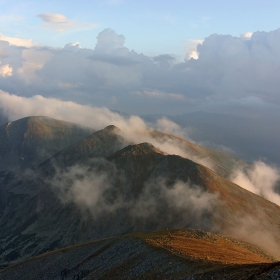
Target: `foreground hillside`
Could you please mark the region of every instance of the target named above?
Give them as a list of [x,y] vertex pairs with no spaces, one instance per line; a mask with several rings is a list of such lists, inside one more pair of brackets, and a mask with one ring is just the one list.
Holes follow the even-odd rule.
[[206,232],[194,230],[172,230],[166,231],[136,234],[102,240],[66,248],[42,255],[6,269],[0,272],[0,280],[28,279],[144,279],[270,279],[266,277],[278,273],[279,263],[272,263],[276,260],[259,248],[238,240]]

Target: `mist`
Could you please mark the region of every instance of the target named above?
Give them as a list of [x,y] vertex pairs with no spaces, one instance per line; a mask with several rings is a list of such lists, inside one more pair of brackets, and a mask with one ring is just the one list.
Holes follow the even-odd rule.
[[56,175],[47,181],[53,190],[63,204],[67,204],[74,203],[85,215],[89,214],[96,221],[108,213],[116,215],[123,215],[124,211],[133,224],[140,225],[142,230],[152,225],[153,229],[164,229],[170,227],[180,228],[185,227],[189,227],[207,230],[211,230],[213,226],[209,216],[218,202],[218,195],[206,192],[200,187],[187,182],[177,181],[173,185],[168,184],[163,178],[156,178],[157,183],[152,183],[152,179],[146,182],[139,194],[130,195],[132,187],[128,182],[122,169],[117,169],[113,163],[105,159],[97,158],[92,160],[87,166],[82,165],[69,167],[65,170],[56,169]]
[[102,158],[91,159],[89,166],[79,165],[78,167],[77,165],[70,167],[65,170],[62,170],[56,167],[56,172],[53,178],[47,180],[54,192],[59,198],[63,204],[75,203],[85,214],[88,213],[95,219],[105,212],[113,213],[124,206],[123,197],[118,192],[118,188],[124,184],[125,178],[123,174],[116,168],[114,164]]
[[159,129],[164,132],[174,134],[188,139],[188,132],[175,123],[165,118],[159,119],[155,124],[146,122],[138,116],[133,115],[126,117],[103,107],[95,107],[88,105],[77,104],[71,101],[64,101],[53,98],[47,98],[38,95],[29,98],[12,95],[6,92],[0,91],[0,108],[5,116],[12,121],[27,116],[35,116],[42,115],[61,120],[72,122],[98,130],[110,125],[114,125],[121,130],[120,134],[129,142],[136,144],[144,142],[148,142],[163,151],[169,154],[174,154],[191,159],[196,162],[204,165],[215,170],[210,161],[205,158],[200,158],[190,154],[185,149],[183,144],[169,137],[163,135],[156,137],[152,137],[151,132],[154,129]]
[[236,222],[233,227],[228,227],[224,229],[224,234],[228,235],[235,238],[239,239],[263,248],[269,253],[275,256],[280,261],[280,251],[279,240],[276,240],[272,233],[274,231],[278,232],[278,228],[275,225],[270,223],[265,217],[266,217],[264,210],[260,209],[256,209],[257,218],[249,215],[246,215],[236,212],[237,217]]
[[230,177],[231,181],[235,183],[247,190],[261,196],[270,201],[280,206],[280,196],[277,190],[277,185],[279,188],[280,178],[280,170],[275,166],[271,166],[261,161],[258,161],[253,163],[252,167],[248,170],[238,169],[235,170]]
[[171,184],[161,177],[151,178],[141,187],[139,193],[134,193],[131,196],[131,188],[124,172],[116,167],[114,163],[105,159],[97,158],[92,160],[87,166],[82,165],[69,167],[65,170],[56,169],[56,175],[47,182],[63,204],[73,204],[81,210],[84,216],[92,219],[97,222],[108,214],[116,216],[120,219],[124,219],[138,230],[145,230],[150,229],[157,230],[171,228],[192,228],[221,233],[254,244],[263,248],[275,256],[280,259],[278,240],[277,241],[271,232],[278,230],[276,225],[270,223],[264,209],[256,208],[254,216],[235,211],[225,227],[216,223],[215,212],[218,207],[223,207],[223,202],[220,198],[218,193],[211,193],[207,192],[201,187],[190,182],[185,182],[178,180]]

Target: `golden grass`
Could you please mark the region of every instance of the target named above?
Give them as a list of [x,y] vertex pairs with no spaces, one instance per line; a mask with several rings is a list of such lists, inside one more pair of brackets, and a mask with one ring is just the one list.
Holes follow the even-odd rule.
[[152,237],[147,238],[146,241],[151,245],[161,248],[165,249],[173,253],[178,255],[187,257],[192,259],[201,260],[212,262],[216,262],[224,264],[245,264],[268,263],[272,261],[260,255],[240,246],[239,245],[224,239],[216,240],[215,242],[208,240],[193,238],[182,236],[175,234],[169,233],[164,235],[159,235]]

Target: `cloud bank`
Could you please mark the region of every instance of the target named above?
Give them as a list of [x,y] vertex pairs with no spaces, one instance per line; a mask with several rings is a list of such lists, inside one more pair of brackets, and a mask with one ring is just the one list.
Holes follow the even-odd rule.
[[[268,32],[245,33],[241,37],[213,34],[201,41],[195,40],[190,41],[186,52],[193,52],[197,53],[197,59],[188,59],[183,62],[176,61],[175,56],[168,54],[162,54],[155,57],[149,57],[125,47],[125,36],[117,34],[114,30],[108,28],[99,33],[95,48],[91,49],[82,48],[78,43],[68,44],[63,48],[40,47],[29,44],[29,53],[27,58],[25,49],[17,44],[12,45],[12,39],[1,36],[0,41],[1,65],[8,65],[14,69],[11,75],[1,76],[1,89],[22,96],[42,95],[46,97],[55,97],[65,100],[71,100],[76,102],[109,107],[113,109],[139,114],[150,113],[160,113],[173,114],[201,108],[205,105],[239,101],[257,98],[265,103],[273,103],[279,106],[280,102],[278,91],[280,84],[278,77],[278,70],[280,66],[280,29]],[[80,26],[63,15],[59,14],[44,13],[39,15],[48,27],[58,30],[63,30]],[[24,63],[34,66],[29,68],[24,67]],[[48,51],[48,59],[45,58]]]

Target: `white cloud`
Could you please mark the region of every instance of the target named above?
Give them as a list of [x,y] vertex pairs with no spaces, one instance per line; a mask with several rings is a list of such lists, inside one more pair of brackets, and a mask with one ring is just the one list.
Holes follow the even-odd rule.
[[9,64],[1,65],[1,61],[0,63],[0,74],[3,78],[4,77],[12,76],[13,72],[13,69]]
[[[110,29],[105,29],[98,35],[95,49],[84,49],[77,43],[70,43],[59,49],[44,47],[29,47],[29,52],[23,48],[11,45],[4,41],[0,42],[0,52],[2,65],[8,65],[13,68],[13,82],[9,79],[2,81],[1,88],[10,92],[17,92],[24,96],[40,94],[71,100],[78,103],[86,102],[100,106],[110,106],[113,96],[117,97],[118,103],[113,105],[115,109],[139,114],[154,113],[179,114],[210,104],[240,100],[246,98],[258,98],[265,102],[280,104],[278,90],[280,86],[280,81],[278,77],[278,70],[280,66],[280,30],[269,32],[254,32],[250,40],[246,40],[228,35],[220,35],[214,34],[203,40],[189,40],[187,59],[183,62],[177,62],[174,56],[165,53],[152,58],[128,49],[125,45],[125,37]],[[47,17],[51,23],[57,24],[66,19],[62,16],[58,17]],[[189,51],[199,52],[199,57]],[[191,57],[199,59],[188,59]]]
[[185,131],[177,124],[170,120],[165,117],[158,119],[156,123],[156,129],[160,131],[175,135],[179,136],[183,138],[188,139],[189,137],[187,136]]
[[241,38],[245,40],[250,40],[253,34],[252,32],[248,32],[241,34],[240,37]]
[[123,35],[119,35],[113,30],[109,28],[108,28],[99,33],[98,37],[97,38],[97,43],[95,49],[96,52],[106,54],[104,53],[109,54],[113,52],[118,49],[124,49],[124,46],[125,38]]
[[2,35],[0,35],[0,40],[9,42],[9,44],[15,46],[28,47],[32,47],[38,45],[38,43],[32,41],[32,39],[24,39],[15,37],[11,37]]
[[32,49],[26,49],[22,51],[22,57],[24,60],[22,63],[22,67],[18,68],[18,72],[27,84],[29,84],[33,82],[38,79],[38,74],[37,76],[36,71],[42,69],[45,63],[51,58],[53,54],[49,51],[48,50]]
[[51,13],[43,13],[38,15],[39,18],[44,22],[43,27],[51,29],[58,31],[63,31],[71,29],[82,29],[95,28],[99,26],[98,24],[94,23],[84,23],[69,19],[64,15],[63,14]]
[[186,49],[188,51],[196,51],[197,47],[197,45],[202,44],[203,42],[203,40],[197,39],[188,39],[186,43],[187,44]]
[[189,39],[188,41],[187,39],[187,44],[186,49],[187,53],[185,58],[186,60],[190,60],[191,58],[195,59],[198,59],[199,55],[197,51],[197,47],[198,45],[203,43],[203,40],[195,39]]
[[199,56],[197,52],[195,51],[189,51],[191,52],[187,53],[185,59],[190,60],[192,58],[196,60],[197,60]]
[[62,14],[48,13],[42,13],[44,14],[39,14],[38,17],[40,17],[43,21],[47,22],[58,23],[64,23],[68,21],[67,17],[66,16]]
[[[175,139],[171,139],[167,136],[153,137],[150,133],[150,128],[139,116],[131,116],[126,118],[117,113],[113,112],[106,108],[78,104],[70,101],[64,101],[53,98],[48,98],[38,95],[28,98],[10,94],[6,92],[0,91],[0,109],[4,115],[8,117],[11,120],[16,120],[28,116],[45,116],[76,123],[93,128],[97,130],[113,124],[114,125],[121,129],[123,137],[136,144],[146,142],[150,143],[164,152],[170,154],[174,154],[189,158],[189,159],[213,169],[211,162],[204,158],[200,158],[189,154],[182,142]],[[182,137],[187,137],[187,133],[177,125],[167,119],[162,119],[158,121],[157,127],[166,132],[174,133]]]
[[261,161],[259,161],[254,163],[252,169],[248,170],[243,170],[239,169],[235,170],[231,176],[231,180],[235,183],[242,187],[275,203],[280,205],[280,196],[275,190],[276,184],[280,179],[280,170],[274,166],[270,166]]

